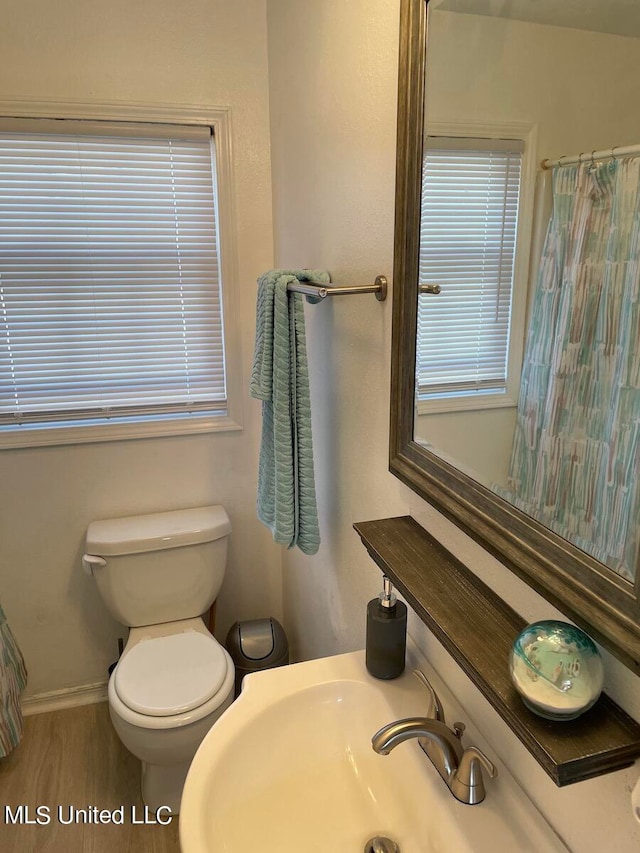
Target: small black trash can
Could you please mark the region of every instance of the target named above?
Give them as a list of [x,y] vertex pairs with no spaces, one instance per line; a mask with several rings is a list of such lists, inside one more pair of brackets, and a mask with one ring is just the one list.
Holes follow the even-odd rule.
[[233,660],[236,672],[235,683],[235,697],[239,695],[243,678],[246,674],[288,664],[289,660],[288,642],[284,629],[276,619],[271,617],[254,620],[248,620],[234,623],[228,632],[225,643],[225,647]]

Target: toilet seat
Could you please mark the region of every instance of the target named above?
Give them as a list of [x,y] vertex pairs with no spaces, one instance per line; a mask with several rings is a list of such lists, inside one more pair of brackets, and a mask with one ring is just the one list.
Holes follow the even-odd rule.
[[153,717],[166,717],[184,714],[207,703],[216,695],[228,678],[228,656],[214,638],[197,631],[187,631],[174,634],[143,639],[136,643],[121,659],[113,674],[113,686],[118,697],[126,707],[138,714]]

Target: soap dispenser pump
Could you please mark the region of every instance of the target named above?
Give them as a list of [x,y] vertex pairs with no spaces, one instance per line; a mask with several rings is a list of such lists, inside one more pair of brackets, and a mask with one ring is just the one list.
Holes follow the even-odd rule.
[[392,584],[388,577],[383,576],[383,591],[368,603],[367,610],[366,648],[365,662],[368,672],[376,678],[385,679],[392,679],[401,675],[405,667],[407,608],[403,602],[399,602],[392,590]]

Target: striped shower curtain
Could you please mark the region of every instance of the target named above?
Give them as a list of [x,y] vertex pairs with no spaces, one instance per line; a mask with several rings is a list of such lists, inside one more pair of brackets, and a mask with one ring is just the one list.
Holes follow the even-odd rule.
[[18,744],[22,735],[23,727],[23,722],[20,704],[20,694],[26,685],[27,675],[23,658],[10,629],[3,611],[0,606],[0,759],[10,753]]
[[640,319],[639,302],[640,218],[640,157],[602,163],[555,167],[553,177],[553,212],[542,256],[527,343],[508,486],[504,493],[519,507],[603,562],[626,579],[634,579],[638,547],[639,491],[637,487],[639,458],[638,447],[640,412]]

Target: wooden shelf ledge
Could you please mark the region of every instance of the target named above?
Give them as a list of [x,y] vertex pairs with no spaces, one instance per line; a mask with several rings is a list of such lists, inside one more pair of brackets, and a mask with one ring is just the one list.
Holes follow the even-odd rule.
[[358,523],[354,525],[371,557],[396,586],[420,617],[559,787],[630,766],[640,754],[640,726],[603,693],[593,708],[574,721],[558,722],[543,720],[525,707],[511,682],[508,665],[509,653],[514,639],[526,624],[523,619],[411,517],[400,517]]

